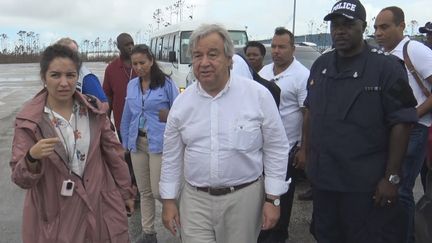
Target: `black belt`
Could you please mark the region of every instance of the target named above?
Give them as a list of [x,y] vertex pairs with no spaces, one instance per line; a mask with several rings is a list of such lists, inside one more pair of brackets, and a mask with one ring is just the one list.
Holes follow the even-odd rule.
[[199,191],[201,191],[209,193],[211,195],[216,196],[220,196],[228,194],[246,187],[254,183],[260,179],[258,177],[256,180],[242,184],[234,186],[228,187],[215,188],[209,187],[194,187]]
[[147,133],[141,130],[138,130],[138,136],[143,137],[147,137]]

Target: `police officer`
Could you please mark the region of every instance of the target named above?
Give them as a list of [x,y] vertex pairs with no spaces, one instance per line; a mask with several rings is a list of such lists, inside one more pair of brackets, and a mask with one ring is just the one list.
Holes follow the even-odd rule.
[[313,233],[319,243],[336,242],[340,243],[363,242],[399,242],[404,236],[402,223],[403,213],[397,202],[397,196],[401,162],[406,149],[410,124],[417,121],[415,108],[416,102],[407,81],[407,76],[401,64],[395,58],[368,46],[362,38],[366,25],[366,11],[358,0],[344,0],[336,3],[331,12],[323,19],[331,22],[331,34],[335,50],[321,56],[312,66],[308,84],[308,95],[305,101],[306,109],[303,128],[302,157],[301,162],[307,161],[307,173],[313,185]]

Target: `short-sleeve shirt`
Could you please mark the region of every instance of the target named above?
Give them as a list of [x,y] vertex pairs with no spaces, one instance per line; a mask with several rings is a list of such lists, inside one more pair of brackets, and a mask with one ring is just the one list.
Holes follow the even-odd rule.
[[416,122],[418,120],[415,108],[416,102],[407,80],[407,75],[403,66],[396,57],[389,55],[365,45],[363,51],[355,57],[343,71],[339,72],[336,63],[338,56],[335,50],[323,55],[313,64],[308,82],[308,95],[305,101],[305,105],[309,112],[309,140],[307,173],[314,186],[318,189],[345,192],[371,192],[375,190],[377,184],[384,176],[388,158],[389,136],[391,128],[395,124]]
[[306,85],[307,87],[307,80],[309,76],[309,70],[294,58],[294,59],[288,68],[276,76],[273,71],[274,63],[269,64],[263,67],[259,73],[260,76],[270,81],[274,81],[281,89],[281,101],[279,107],[281,117],[285,130],[287,136],[290,142],[294,143],[301,140],[301,130],[303,119],[303,115],[301,109],[307,94]]
[[[423,79],[423,84],[426,88],[431,91],[432,85],[424,79],[432,76],[432,51],[428,47],[421,43],[416,41],[411,40],[408,45],[407,51],[411,61],[414,67],[419,74]],[[417,82],[412,74],[408,72],[409,83],[413,91],[415,97],[417,101],[418,105],[422,104],[427,98],[423,93]],[[396,56],[403,61],[403,47],[406,42],[410,40],[408,37],[405,37],[390,53]],[[430,127],[432,123],[432,115],[428,112],[423,116],[419,119],[419,123],[428,127]]]
[[115,125],[117,130],[120,131],[120,126],[125,100],[128,81],[132,79],[137,76],[136,75],[132,68],[127,68],[119,57],[111,62],[107,67],[105,71],[103,86],[103,89],[107,97],[111,99]]

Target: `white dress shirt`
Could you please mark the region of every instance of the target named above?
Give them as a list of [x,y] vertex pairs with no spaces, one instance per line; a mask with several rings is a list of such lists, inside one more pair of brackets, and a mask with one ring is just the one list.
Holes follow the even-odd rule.
[[290,148],[277,108],[269,91],[257,82],[240,76],[232,76],[222,91],[217,96],[212,97],[203,90],[198,82],[186,89],[175,101],[170,111],[164,135],[163,157],[160,182],[160,194],[163,199],[173,199],[177,197],[181,182],[182,168],[186,182],[193,186],[202,187],[224,187],[238,185],[256,180],[265,171],[265,190],[267,194],[280,195],[287,191],[289,182],[285,181],[287,167],[288,155]]
[[301,109],[304,105],[304,101],[307,95],[307,81],[309,77],[309,70],[294,58],[293,62],[291,63],[289,67],[279,74],[275,75],[273,70],[274,62],[263,67],[259,73],[260,76],[268,80],[273,80],[281,88],[281,96],[279,108],[282,121],[285,128],[286,135],[291,143],[295,143],[297,141],[301,142],[301,130],[303,119],[303,115]]

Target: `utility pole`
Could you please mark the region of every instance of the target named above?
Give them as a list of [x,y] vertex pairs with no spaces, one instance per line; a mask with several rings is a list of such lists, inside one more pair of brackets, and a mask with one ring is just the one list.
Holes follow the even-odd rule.
[[295,37],[295,27],[296,11],[296,0],[294,0],[294,4],[293,15],[293,22],[292,33]]

